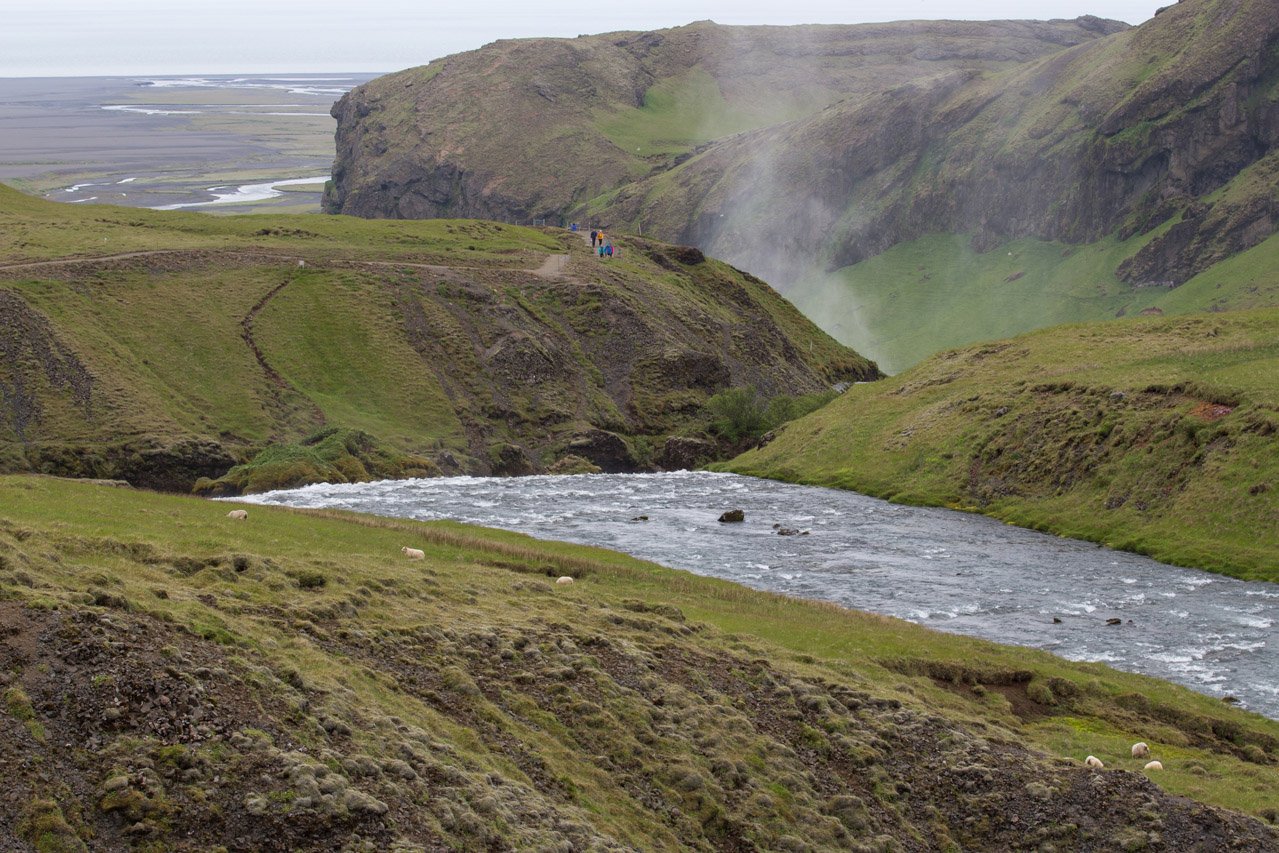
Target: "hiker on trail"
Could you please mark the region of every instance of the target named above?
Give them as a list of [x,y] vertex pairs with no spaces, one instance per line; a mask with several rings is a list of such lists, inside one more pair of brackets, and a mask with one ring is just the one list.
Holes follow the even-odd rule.
[[598,256],[602,259],[605,253],[605,248],[603,244],[604,243],[600,243],[597,250],[598,252]]
[[597,239],[598,231],[593,229],[590,233],[591,241],[592,248],[595,248]]
[[606,255],[608,259],[612,259],[614,252],[614,248],[611,242],[606,246]]

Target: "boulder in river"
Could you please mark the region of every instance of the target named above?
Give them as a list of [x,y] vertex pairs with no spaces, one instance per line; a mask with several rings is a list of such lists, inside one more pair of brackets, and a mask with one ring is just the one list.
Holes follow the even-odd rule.
[[718,519],[720,523],[739,523],[744,522],[745,518],[744,510],[739,509],[735,509],[724,512]]

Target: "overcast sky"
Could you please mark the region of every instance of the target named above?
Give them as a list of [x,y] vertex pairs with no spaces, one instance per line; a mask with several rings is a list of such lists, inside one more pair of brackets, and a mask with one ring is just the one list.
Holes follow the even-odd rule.
[[436,57],[475,48],[501,37],[564,36],[620,30],[658,29],[710,18],[724,24],[854,23],[913,19],[1073,18],[1085,13],[1139,24],[1172,0],[886,0],[718,0],[691,4],[664,0],[627,0],[618,3],[566,2],[527,3],[516,0],[458,0],[448,4],[430,0],[254,0],[3,0],[0,21],[0,77],[37,76],[359,71],[389,71],[425,63]]

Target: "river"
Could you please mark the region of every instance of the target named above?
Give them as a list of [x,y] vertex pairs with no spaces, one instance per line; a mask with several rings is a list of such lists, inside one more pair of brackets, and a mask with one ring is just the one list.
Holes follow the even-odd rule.
[[[1162,564],[1148,558],[1007,525],[990,518],[942,509],[901,506],[851,492],[705,472],[675,472],[659,474],[420,479],[344,485],[324,484],[240,498],[249,502],[344,509],[410,519],[451,519],[613,549],[662,564],[794,596],[831,601],[854,608],[892,615],[935,628],[1049,651],[1075,661],[1093,661],[1166,679],[1214,696],[1235,695],[1245,707],[1279,719],[1279,663],[1272,651],[1279,638],[1279,584],[1245,581]],[[723,510],[744,509],[745,524],[718,523]],[[780,536],[774,525],[802,532]]]

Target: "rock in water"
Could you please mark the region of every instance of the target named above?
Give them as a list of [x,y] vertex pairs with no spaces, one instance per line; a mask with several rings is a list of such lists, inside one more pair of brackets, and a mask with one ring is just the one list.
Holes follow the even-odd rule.
[[719,517],[718,521],[722,523],[737,523],[744,522],[745,518],[744,510],[738,509],[734,509],[725,512]]

